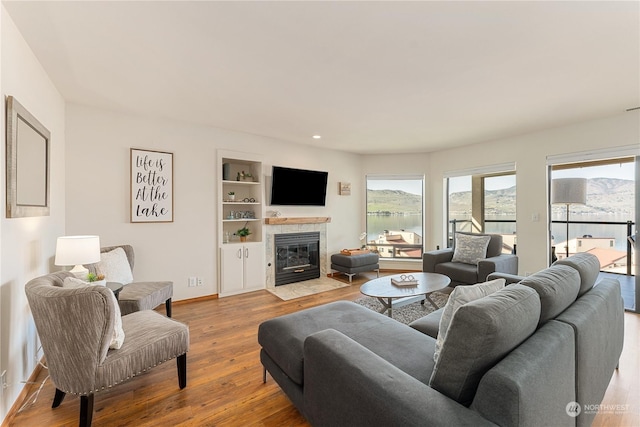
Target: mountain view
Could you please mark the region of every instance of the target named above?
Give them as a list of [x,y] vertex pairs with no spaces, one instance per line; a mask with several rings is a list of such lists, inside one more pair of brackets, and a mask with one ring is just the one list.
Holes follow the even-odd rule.
[[[595,216],[605,216],[609,215],[626,216],[633,220],[634,212],[634,181],[611,178],[595,178],[587,180],[587,205],[571,205],[571,211],[582,215]],[[506,189],[487,191],[485,200],[486,214],[500,216],[515,216],[516,208],[515,209],[516,187]],[[457,216],[463,216],[470,213],[471,199],[471,192],[452,193],[450,200],[451,213]],[[564,216],[566,209],[564,205],[552,205],[552,216]]]
[[[572,205],[571,211],[584,215],[598,217],[613,215],[634,219],[634,181],[612,178],[593,178],[588,180],[587,187],[587,205]],[[379,215],[418,214],[421,210],[421,196],[397,190],[367,190],[368,212]],[[515,217],[516,209],[516,187],[486,192],[485,207],[487,216]],[[450,199],[450,212],[457,217],[463,217],[470,214],[471,202],[471,191],[452,193]],[[564,217],[565,209],[564,205],[553,205],[552,210],[553,216]]]
[[371,214],[385,216],[383,215],[412,214],[420,214],[422,211],[422,197],[417,195],[398,190],[367,190],[367,211]]

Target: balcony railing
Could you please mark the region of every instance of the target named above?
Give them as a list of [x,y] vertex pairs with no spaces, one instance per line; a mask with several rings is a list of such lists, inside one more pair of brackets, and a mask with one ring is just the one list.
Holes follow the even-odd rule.
[[[570,230],[570,234],[577,236],[572,239],[566,239],[565,233],[566,221],[558,220],[552,220],[552,235],[557,237],[564,237],[564,243],[570,245],[570,253],[583,252],[595,249],[608,249],[601,247],[593,247],[589,249],[580,248],[578,244],[586,242],[593,243],[598,240],[612,240],[618,243],[624,241],[626,253],[624,257],[626,266],[626,275],[631,276],[635,275],[635,267],[633,253],[635,249],[628,236],[633,235],[632,230],[635,225],[633,221],[620,222],[610,221],[569,221],[569,225],[574,229],[575,233]],[[515,229],[516,220],[491,220],[485,220],[485,228],[486,232],[502,234],[506,241],[513,241],[513,252],[516,253],[516,233],[500,232],[506,228],[500,224],[511,223]],[[481,232],[473,229],[471,220],[450,220],[451,227],[449,237],[449,247],[453,246],[452,238],[456,230]],[[566,253],[561,250],[556,250],[556,255],[562,257]],[[559,238],[556,247],[564,248],[563,242]],[[610,232],[607,237],[607,227],[616,227],[615,231]],[[502,251],[508,252],[510,244],[506,244]],[[601,265],[606,257],[605,255],[601,256]],[[489,227],[490,224],[496,224],[498,227]],[[597,234],[595,231],[595,227],[599,227]],[[576,241],[574,246],[572,249],[572,241]],[[554,229],[554,225],[561,226]],[[601,270],[609,272],[615,272],[608,270]]]

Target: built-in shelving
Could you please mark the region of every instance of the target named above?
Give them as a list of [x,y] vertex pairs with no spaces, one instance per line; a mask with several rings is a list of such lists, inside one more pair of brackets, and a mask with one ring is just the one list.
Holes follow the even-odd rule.
[[[219,272],[220,276],[218,292],[220,296],[233,295],[264,288],[265,281],[264,268],[263,215],[264,192],[263,187],[262,161],[260,157],[247,153],[218,150],[218,168],[220,175],[218,179],[218,222]],[[252,232],[243,242],[236,232],[245,226]],[[230,200],[229,192],[234,192],[234,200]]]

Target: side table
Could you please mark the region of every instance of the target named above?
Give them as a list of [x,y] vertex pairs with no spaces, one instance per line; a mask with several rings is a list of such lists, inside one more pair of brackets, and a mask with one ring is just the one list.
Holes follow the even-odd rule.
[[120,292],[123,288],[123,284],[118,282],[107,282],[106,285],[107,288],[111,289],[115,296],[117,301],[119,298],[119,294]]

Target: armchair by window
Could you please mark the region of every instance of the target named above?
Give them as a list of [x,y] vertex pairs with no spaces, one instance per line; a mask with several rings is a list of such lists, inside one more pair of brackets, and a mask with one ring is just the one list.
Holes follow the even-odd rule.
[[518,259],[516,255],[502,253],[503,236],[496,234],[482,234],[457,232],[455,236],[454,243],[454,248],[449,248],[423,253],[423,271],[444,274],[451,279],[453,285],[483,283],[489,274],[496,272],[511,274],[518,274]]
[[124,340],[113,346],[114,331],[118,330],[117,321],[120,316],[118,306],[110,289],[104,286],[65,287],[65,279],[74,276],[68,272],[56,272],[36,278],[26,284],[25,291],[44,353],[50,377],[56,389],[52,408],[58,407],[68,392],[80,396],[80,426],[90,426],[92,422],[94,394],[119,384],[170,359],[177,358],[178,384],[181,390],[186,386],[186,356],[189,346],[189,330],[187,326],[151,310],[138,311],[121,317]]

